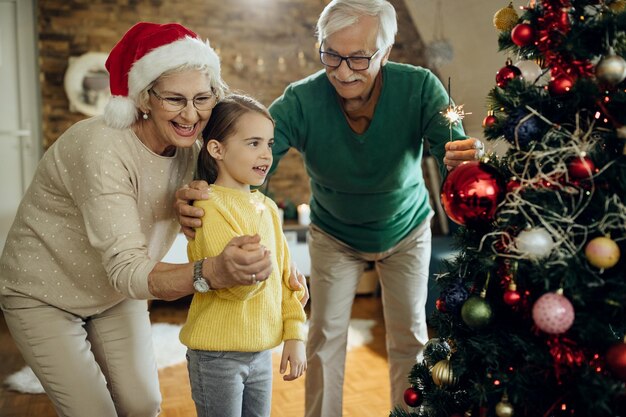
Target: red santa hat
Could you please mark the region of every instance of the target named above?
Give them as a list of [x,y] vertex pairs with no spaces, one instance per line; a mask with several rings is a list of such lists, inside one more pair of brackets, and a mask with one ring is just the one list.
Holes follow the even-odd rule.
[[122,129],[131,126],[138,117],[137,99],[140,93],[149,85],[167,71],[185,65],[209,67],[212,79],[220,83],[220,64],[218,56],[208,43],[203,41],[192,31],[177,23],[161,24],[141,22],[131,27],[111,51],[105,65],[109,73],[111,98],[104,110],[104,119],[108,126]]

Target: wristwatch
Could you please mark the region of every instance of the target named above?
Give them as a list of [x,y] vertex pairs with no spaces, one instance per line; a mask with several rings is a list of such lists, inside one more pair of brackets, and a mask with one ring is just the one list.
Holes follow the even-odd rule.
[[202,267],[204,259],[200,259],[194,263],[193,286],[196,292],[205,293],[211,290],[210,286],[206,279],[202,275]]

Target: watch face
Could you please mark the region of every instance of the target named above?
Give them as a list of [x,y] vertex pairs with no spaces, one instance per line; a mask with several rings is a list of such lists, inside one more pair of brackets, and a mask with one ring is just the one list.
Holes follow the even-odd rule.
[[194,288],[197,292],[204,293],[208,292],[210,288],[208,284],[204,279],[202,279],[194,281],[194,285],[193,283]]

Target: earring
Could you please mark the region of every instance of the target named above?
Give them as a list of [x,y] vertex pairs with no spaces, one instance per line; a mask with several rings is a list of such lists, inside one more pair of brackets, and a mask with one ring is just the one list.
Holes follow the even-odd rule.
[[143,117],[144,120],[148,120],[149,118],[149,114],[145,112],[144,112],[142,117]]

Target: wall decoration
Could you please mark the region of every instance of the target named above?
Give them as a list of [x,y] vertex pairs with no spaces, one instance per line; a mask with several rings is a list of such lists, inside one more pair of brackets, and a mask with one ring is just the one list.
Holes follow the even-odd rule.
[[64,87],[70,103],[70,111],[74,112],[78,112],[88,116],[94,116],[102,114],[110,96],[108,71],[106,71],[105,64],[107,57],[107,53],[89,52],[77,57],[70,57],[69,61],[69,65],[64,78]]

